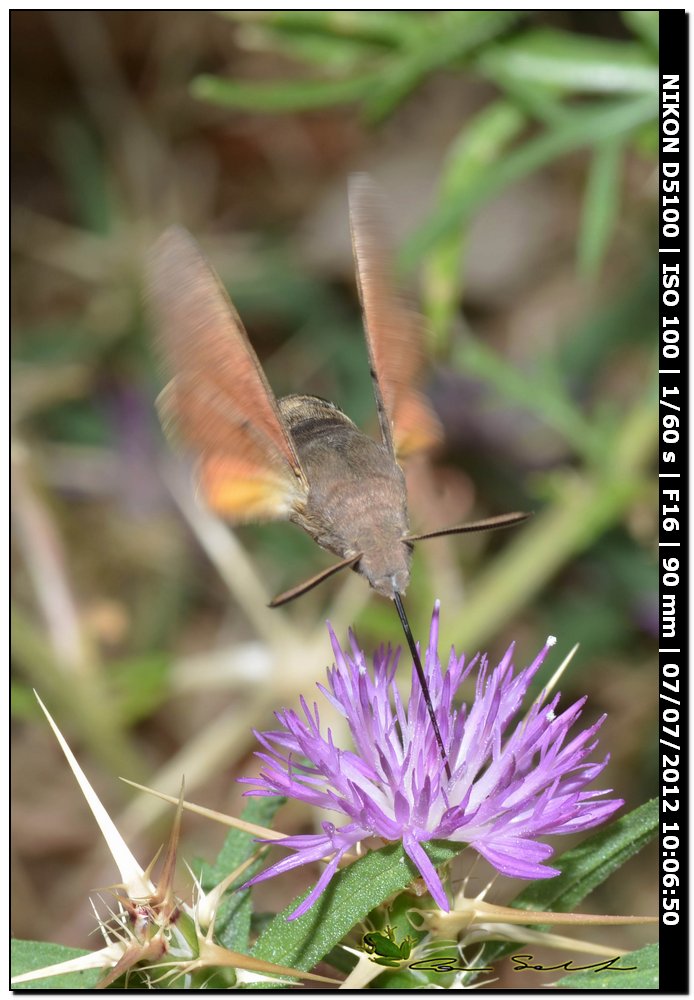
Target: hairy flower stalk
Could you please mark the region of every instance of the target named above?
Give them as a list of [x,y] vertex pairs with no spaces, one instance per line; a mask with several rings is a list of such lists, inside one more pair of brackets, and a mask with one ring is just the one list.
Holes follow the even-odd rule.
[[[559,871],[544,864],[554,851],[538,837],[582,831],[601,823],[623,804],[621,799],[605,799],[606,791],[584,790],[605,768],[608,758],[598,763],[588,760],[597,745],[596,733],[605,717],[569,740],[569,731],[581,714],[585,697],[556,715],[560,695],[536,699],[524,718],[514,722],[530,685],[554,640],[550,638],[530,666],[516,673],[512,664],[513,644],[495,669],[490,669],[486,656],[466,662],[452,650],[445,673],[437,655],[439,605],[435,604],[425,662],[425,673],[451,770],[451,779],[446,776],[420,686],[413,676],[407,707],[403,703],[394,684],[399,651],[378,650],[371,673],[354,637],[350,634],[351,653],[343,651],[330,628],[335,664],[328,672],[328,688],[318,685],[323,694],[348,722],[355,750],[337,748],[329,728],[323,735],[317,703],[312,710],[302,698],[303,717],[289,709],[276,713],[282,729],[256,734],[263,749],[256,754],[265,764],[258,778],[241,779],[254,786],[247,795],[286,795],[346,817],[342,827],[324,821],[322,834],[287,837],[275,842],[294,852],[252,879],[251,884],[316,860],[330,860],[312,891],[291,915],[292,920],[304,914],[327,887],[345,853],[370,836],[399,842],[418,869],[436,903],[446,912],[450,907],[440,878],[421,844],[438,838],[470,845],[504,875],[527,879],[553,877]],[[455,706],[456,694],[477,665],[475,698],[471,705]]]

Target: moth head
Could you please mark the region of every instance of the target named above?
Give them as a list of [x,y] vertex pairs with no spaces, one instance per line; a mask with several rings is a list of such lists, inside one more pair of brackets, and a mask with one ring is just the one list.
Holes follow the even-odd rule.
[[376,592],[397,602],[399,596],[405,594],[410,578],[410,564],[414,543],[431,538],[455,534],[491,530],[513,526],[529,518],[532,514],[516,512],[507,515],[503,515],[419,535],[401,537],[394,544],[391,538],[387,544],[368,549],[368,553],[355,554],[349,556],[306,581],[278,596],[270,603],[271,607],[281,606],[309,591],[329,577],[346,568],[352,568],[365,577]]
[[405,594],[410,581],[412,546],[409,542],[399,540],[395,544],[387,546],[379,546],[364,553],[354,569],[366,578],[373,590],[382,595],[392,600],[396,593]]

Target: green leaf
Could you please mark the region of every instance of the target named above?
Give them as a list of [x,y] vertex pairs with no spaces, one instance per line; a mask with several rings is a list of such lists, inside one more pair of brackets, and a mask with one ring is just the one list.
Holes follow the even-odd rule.
[[614,41],[551,29],[538,29],[489,47],[479,59],[479,68],[493,75],[500,75],[512,86],[516,79],[524,85],[537,84],[566,92],[603,93],[656,93],[658,85],[658,67],[640,44]]
[[[392,844],[380,850],[371,852],[336,874],[323,894],[305,915],[293,921],[286,920],[308,893],[298,898],[282,913],[276,916],[260,937],[253,950],[254,956],[308,971],[341,940],[355,924],[363,920],[370,911],[395,894],[404,890],[419,876],[400,844]],[[451,861],[462,849],[461,845],[436,841],[422,845],[432,862],[438,866]]]
[[422,31],[423,19],[432,19],[429,13],[401,11],[321,11],[317,10],[289,11],[220,11],[222,16],[237,23],[267,25],[287,33],[319,34],[398,46],[408,42]]
[[635,99],[612,101],[569,109],[556,127],[549,128],[500,160],[497,165],[478,178],[458,197],[449,199],[409,241],[402,255],[403,262],[409,267],[440,241],[445,239],[467,224],[476,210],[507,187],[563,155],[585,146],[593,146],[610,139],[628,135],[646,122],[657,118],[657,97],[649,95]]
[[355,78],[334,80],[283,80],[270,83],[262,82],[257,83],[224,79],[209,75],[200,75],[192,81],[190,89],[193,97],[217,105],[258,113],[291,113],[323,108],[362,100],[369,94],[377,80],[377,74],[372,73]]
[[54,155],[62,170],[64,183],[76,215],[81,225],[90,232],[105,236],[109,234],[113,225],[114,209],[112,196],[108,186],[109,173],[105,157],[94,136],[83,123],[81,119],[64,117],[59,119],[54,127],[53,146]]
[[[15,976],[82,957],[91,953],[86,951],[46,942],[40,942],[12,939],[11,944],[11,974]],[[104,969],[97,968],[55,976],[47,976],[24,983],[13,985],[13,990],[92,990],[104,974]]]
[[617,219],[620,201],[623,140],[609,140],[596,148],[589,169],[578,242],[578,259],[579,271],[589,278],[599,273]]
[[440,649],[454,645],[457,649],[479,650],[521,609],[572,559],[595,544],[605,532],[622,522],[628,510],[647,487],[649,471],[657,446],[651,386],[629,406],[622,409],[620,421],[604,438],[603,454],[595,456],[595,469],[586,466],[578,477],[573,469],[555,473],[545,481],[551,492],[552,500],[479,573],[466,602],[466,614],[441,623]]
[[263,51],[272,52],[305,64],[314,65],[332,75],[356,74],[365,63],[382,54],[384,47],[363,40],[323,33],[301,32],[272,27],[266,24],[253,23],[239,27],[236,37],[236,44],[253,52]]
[[[417,970],[413,970],[406,967],[391,971],[386,971],[370,983],[370,989],[379,992],[389,990],[408,990],[419,989],[423,990],[430,986],[431,980],[423,973]],[[437,988],[442,986],[442,978],[439,974],[436,984]]]
[[[525,116],[513,105],[505,101],[498,101],[486,108],[464,127],[449,148],[441,180],[439,199],[441,204],[458,197],[501,156],[506,147],[519,132],[525,121]],[[443,339],[448,335],[462,295],[462,265],[461,260],[466,233],[459,231],[437,245],[427,260],[425,283],[423,293],[423,303],[436,342],[435,349],[440,349]]]
[[12,680],[10,690],[10,706],[12,719],[25,721],[36,718],[36,699],[32,688],[20,680]]
[[[303,111],[363,100],[366,118],[375,122],[387,116],[425,76],[439,68],[469,56],[523,15],[521,11],[439,11],[434,14],[419,12],[416,18],[397,16],[398,29],[394,33],[392,16],[380,28],[371,27],[371,39],[385,34],[397,47],[372,71],[350,79],[296,80],[259,83],[224,79],[206,75],[198,76],[191,85],[192,96],[217,104],[255,112],[283,113]],[[355,12],[283,12],[272,12],[271,16],[259,20],[255,12],[242,13],[233,17],[246,23],[267,23],[286,32],[327,31],[353,37],[368,23],[352,17],[335,17],[331,15]]]
[[523,13],[518,11],[459,11],[438,12],[438,17],[422,23],[420,31],[406,51],[390,59],[385,65],[365,103],[365,111],[368,121],[380,121],[392,112],[422,79],[436,70],[452,63],[459,64],[518,19]]
[[[227,835],[223,845],[214,863],[207,868],[204,875],[204,887],[211,887],[221,881],[233,870],[243,863],[259,846],[256,836],[240,829],[232,828]],[[241,817],[246,822],[270,828],[276,813],[286,800],[280,796],[254,796],[247,798]]]
[[536,82],[512,77],[506,73],[504,62],[483,65],[475,60],[475,68],[482,76],[487,78],[506,94],[507,98],[520,110],[524,112],[530,117],[548,125],[555,125],[564,117],[566,110],[561,91]]
[[104,349],[104,341],[94,335],[94,331],[86,329],[81,323],[81,319],[76,317],[67,322],[54,319],[35,326],[24,326],[13,344],[13,360],[25,363],[51,367],[75,363],[91,363],[97,361]]
[[153,652],[121,661],[111,667],[111,672],[118,699],[122,724],[130,726],[153,713],[169,696],[167,677],[171,660],[165,653]]
[[453,359],[456,368],[467,375],[476,376],[495,388],[507,403],[514,403],[535,414],[539,419],[559,433],[579,452],[590,458],[602,455],[604,446],[604,440],[586,420],[567,394],[566,389],[549,365],[539,366],[535,376],[531,377],[528,372],[515,368],[499,355],[476,338],[469,337],[457,344]]
[[638,128],[630,138],[631,144],[636,152],[646,160],[657,161],[659,153],[659,137],[658,130],[650,124]]
[[[233,892],[233,885],[225,896],[219,908],[215,925],[215,934],[219,943],[230,950],[246,952],[248,948],[252,911],[251,906],[250,889]],[[238,867],[258,849],[257,838],[239,829],[231,829],[215,862],[204,874],[204,887],[210,888],[222,881],[229,873]],[[266,827],[270,826],[276,812],[286,799],[280,797],[249,797],[241,816],[245,821]],[[260,870],[264,861],[260,859],[244,871],[237,884],[243,884]]]
[[636,345],[647,348],[652,345],[652,329],[657,322],[658,274],[654,266],[647,261],[646,266],[637,272],[635,280],[616,297],[603,303],[596,309],[569,326],[556,354],[556,365],[560,371],[571,374],[571,381],[578,386],[596,381],[605,367],[620,350],[632,348]]
[[626,10],[619,12],[622,19],[629,29],[643,41],[655,55],[659,52],[659,9]]
[[[629,991],[642,989],[657,990],[659,983],[659,944],[649,944],[639,950],[620,956],[616,965],[621,971],[609,969],[572,973],[562,978],[554,985],[558,988],[596,990],[612,990]],[[637,967],[632,971],[625,971],[634,966]]]

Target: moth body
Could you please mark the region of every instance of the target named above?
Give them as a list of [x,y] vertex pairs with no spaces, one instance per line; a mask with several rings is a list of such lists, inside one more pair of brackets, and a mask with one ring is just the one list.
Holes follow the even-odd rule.
[[392,599],[395,592],[405,594],[410,577],[411,545],[403,541],[409,530],[405,479],[401,469],[387,448],[361,432],[351,420],[334,404],[314,396],[292,395],[278,400],[279,409],[297,453],[308,484],[308,492],[289,517],[310,534],[318,544],[342,558],[360,557],[354,567],[378,593]]
[[286,603],[348,566],[362,575],[376,592],[393,600],[405,633],[426,702],[431,724],[449,778],[451,771],[421,662],[401,599],[409,584],[412,543],[437,535],[507,526],[528,516],[515,514],[409,537],[405,480],[398,459],[435,445],[441,438],[441,427],[418,388],[423,364],[423,333],[421,320],[394,283],[388,248],[378,224],[380,200],[369,178],[357,174],[350,182],[350,219],[358,289],[363,311],[367,352],[380,428],[380,442],[364,435],[336,405],[314,396],[292,395],[276,400],[239,317],[223,287],[189,235],[175,226],[162,235],[151,255],[148,279],[149,297],[159,330],[158,349],[170,380],[157,401],[163,427],[197,455],[199,491],[211,508],[233,523],[290,519],[302,527],[320,546],[340,556],[340,562],[274,599],[272,606]]

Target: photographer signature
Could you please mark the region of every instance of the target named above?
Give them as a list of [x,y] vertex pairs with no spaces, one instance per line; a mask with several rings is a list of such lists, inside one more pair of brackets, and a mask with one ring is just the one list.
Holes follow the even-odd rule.
[[529,964],[533,961],[533,956],[528,954],[511,955],[511,960],[514,964],[514,971],[530,970],[535,971],[560,971],[573,972],[592,971],[596,972],[607,971],[634,971],[638,967],[621,967],[615,964],[620,960],[618,956],[604,961],[586,965],[574,965],[572,960],[554,965]]
[[[458,956],[432,956],[412,962],[407,962],[416,941],[408,936],[401,942],[397,942],[392,927],[387,927],[382,931],[369,932],[363,936],[362,947],[372,961],[387,967],[396,967],[404,965],[413,970],[433,972],[443,974],[457,971],[490,973],[494,971],[492,966],[479,967],[462,964]],[[556,971],[573,972],[634,971],[637,967],[623,967],[616,964],[619,960],[618,956],[598,962],[584,965],[574,965],[573,960],[553,965],[546,965],[535,963],[532,954],[517,954],[509,957],[514,964],[513,972],[529,971],[552,972]]]

